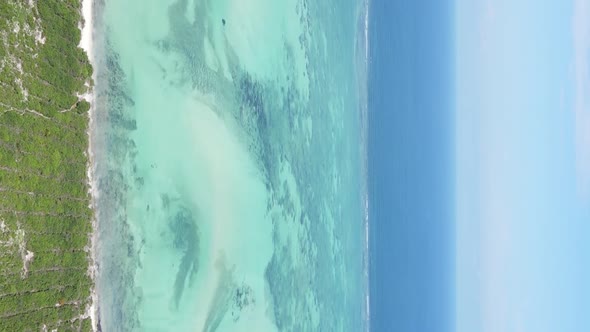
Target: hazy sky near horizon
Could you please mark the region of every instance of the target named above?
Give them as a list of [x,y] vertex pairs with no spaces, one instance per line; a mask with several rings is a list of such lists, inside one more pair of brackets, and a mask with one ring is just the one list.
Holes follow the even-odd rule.
[[587,314],[590,307],[590,243],[587,239],[590,231],[590,0],[478,0],[457,0],[455,5],[456,59],[456,255],[456,331],[577,331],[590,330],[590,318]]

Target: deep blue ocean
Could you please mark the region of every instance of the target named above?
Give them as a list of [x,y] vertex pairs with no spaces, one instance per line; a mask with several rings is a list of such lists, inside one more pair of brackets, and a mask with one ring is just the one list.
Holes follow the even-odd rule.
[[449,0],[373,0],[370,5],[369,62],[369,91],[368,180],[370,231],[370,323],[371,331],[452,331],[454,326],[454,225],[453,221],[454,191],[454,111],[453,2]]

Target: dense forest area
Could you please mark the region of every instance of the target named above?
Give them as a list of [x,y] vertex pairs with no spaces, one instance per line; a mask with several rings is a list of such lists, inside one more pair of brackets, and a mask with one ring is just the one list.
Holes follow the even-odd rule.
[[87,133],[89,103],[79,96],[90,89],[92,69],[85,53],[78,45],[80,41],[81,5],[79,0],[0,0],[0,331],[91,331],[91,322],[86,312],[91,303],[90,290],[93,283],[89,274],[91,225],[92,215],[86,175],[88,138]]

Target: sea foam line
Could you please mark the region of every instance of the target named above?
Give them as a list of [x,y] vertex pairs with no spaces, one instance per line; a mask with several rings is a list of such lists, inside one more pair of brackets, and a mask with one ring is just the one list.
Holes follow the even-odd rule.
[[362,77],[356,78],[363,80],[360,88],[364,90],[360,93],[360,120],[361,154],[360,158],[361,162],[361,175],[362,179],[361,192],[361,196],[363,212],[363,221],[364,227],[362,263],[363,275],[364,308],[363,317],[364,322],[363,331],[370,331],[371,327],[370,286],[370,256],[371,238],[370,234],[371,230],[370,219],[370,201],[368,183],[368,145],[369,119],[368,114],[369,110],[368,97],[368,84],[370,68],[370,9],[371,5],[370,0],[364,0],[360,6],[360,11],[358,15],[362,25],[363,45],[364,56],[363,63],[358,65],[364,66]]

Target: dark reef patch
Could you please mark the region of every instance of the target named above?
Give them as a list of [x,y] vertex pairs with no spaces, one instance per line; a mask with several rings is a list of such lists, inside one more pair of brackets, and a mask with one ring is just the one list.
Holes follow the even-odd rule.
[[255,80],[247,73],[243,73],[238,82],[238,88],[241,104],[251,109],[254,113],[256,117],[259,130],[264,130],[267,126],[267,119],[265,113],[265,107],[263,95],[263,87],[261,83]]
[[191,211],[185,207],[181,206],[173,217],[171,218],[169,226],[174,235],[173,244],[174,248],[184,252],[177,274],[174,286],[173,301],[175,308],[178,308],[179,302],[185,287],[185,283],[191,284],[198,270],[198,261],[199,245],[198,230],[195,217]]

